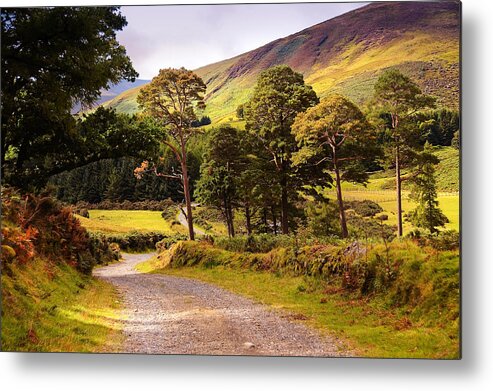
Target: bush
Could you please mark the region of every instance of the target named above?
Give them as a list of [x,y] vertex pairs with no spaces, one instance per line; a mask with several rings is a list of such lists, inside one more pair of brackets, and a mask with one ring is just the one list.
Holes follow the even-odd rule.
[[179,241],[187,240],[189,236],[183,235],[175,235],[173,236],[169,236],[162,239],[155,244],[155,247],[158,252],[162,252],[169,249],[171,246]]
[[159,232],[144,232],[134,231],[129,233],[123,234],[103,234],[99,233],[95,235],[100,237],[104,237],[107,242],[113,244],[118,245],[119,249],[126,251],[143,251],[152,250],[156,248],[156,244],[161,241],[167,237],[166,235]]
[[360,201],[357,200],[353,201],[345,201],[345,209],[352,209],[357,214],[363,217],[372,217],[379,213],[383,212],[383,208],[377,203],[373,201],[369,200],[364,200]]
[[215,239],[215,245],[218,247],[228,251],[239,252],[262,253],[266,253],[278,247],[289,247],[295,245],[295,238],[291,236],[285,235],[261,234],[256,235],[229,237],[219,237]]
[[418,230],[414,230],[407,236],[423,247],[427,246],[431,247],[436,250],[445,251],[454,251],[459,249],[460,245],[460,235],[458,231],[452,230],[439,231],[437,234],[425,234]]
[[2,229],[2,245],[9,247],[2,250],[7,255],[16,255],[7,259],[24,263],[30,261],[36,254],[41,255],[56,261],[65,262],[75,267],[82,272],[89,274],[95,264],[110,261],[115,256],[106,243],[98,240],[94,241],[87,231],[81,225],[78,219],[73,216],[73,212],[71,208],[64,207],[48,194],[42,194],[38,196],[31,194],[21,195],[15,190],[11,188],[4,188],[2,196],[2,212],[5,220]]

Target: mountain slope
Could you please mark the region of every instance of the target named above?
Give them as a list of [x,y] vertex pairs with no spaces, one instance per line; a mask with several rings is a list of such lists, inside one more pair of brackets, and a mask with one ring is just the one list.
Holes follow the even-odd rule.
[[[459,51],[460,29],[460,4],[455,2],[428,3],[424,2],[411,2],[391,3],[371,4],[275,41],[249,52],[196,70],[207,84],[206,112],[215,122],[234,117],[234,112],[238,104],[243,103],[249,98],[259,73],[272,66],[286,64],[304,75],[306,82],[313,86],[318,95],[322,97],[332,92],[342,93],[357,103],[363,103],[372,93],[373,85],[381,71],[389,67],[396,67],[417,81],[425,92],[437,96],[439,105],[454,108],[459,106]],[[118,110],[131,113],[137,111],[136,97],[140,88],[136,87],[106,103]]]
[[[112,85],[107,89],[102,89],[101,92],[100,98],[95,102],[94,106],[98,106],[118,96],[128,90],[133,88],[137,88],[141,86],[150,82],[150,80],[137,79],[133,82],[124,80],[114,85]],[[72,109],[72,113],[76,113],[80,111],[82,106],[78,102]]]

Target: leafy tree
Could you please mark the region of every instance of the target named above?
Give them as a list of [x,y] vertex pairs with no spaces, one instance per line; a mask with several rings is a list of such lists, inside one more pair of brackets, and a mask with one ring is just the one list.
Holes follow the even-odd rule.
[[305,85],[302,74],[295,72],[286,65],[271,67],[260,74],[251,99],[244,107],[244,114],[246,122],[246,129],[256,136],[261,142],[263,147],[270,154],[277,178],[273,175],[269,178],[273,181],[277,179],[281,190],[281,226],[283,234],[287,234],[289,230],[288,212],[289,208],[288,189],[295,193],[295,183],[292,176],[291,155],[296,149],[296,143],[291,132],[291,126],[297,114],[318,103],[317,95],[310,86]]
[[[1,8],[1,78],[2,98],[1,167],[4,180],[19,187],[43,186],[51,175],[100,159],[115,155],[113,148],[125,149],[124,154],[130,153],[126,145],[120,146],[113,144],[107,149],[99,142],[110,143],[103,137],[98,137],[98,144],[80,135],[77,122],[71,114],[71,109],[77,101],[86,107],[97,101],[101,88],[108,88],[110,83],[116,83],[123,79],[133,81],[138,76],[123,48],[116,40],[116,32],[123,29],[127,22],[117,7],[52,7],[48,8]],[[86,151],[92,156],[88,158],[83,155]]]
[[436,185],[435,172],[435,165],[439,161],[431,152],[430,144],[426,144],[424,152],[420,156],[420,163],[418,169],[414,175],[412,181],[413,186],[409,198],[419,204],[410,214],[408,219],[417,227],[428,229],[431,234],[439,232],[437,227],[442,227],[449,221],[438,206]]
[[308,228],[313,235],[317,237],[321,237],[334,235],[338,235],[338,222],[337,220],[338,206],[333,203],[333,201],[328,200],[324,202],[313,202],[307,203],[306,213],[307,217],[307,224]]
[[231,237],[235,236],[234,221],[234,205],[238,194],[237,179],[241,172],[242,165],[242,152],[238,132],[235,128],[229,127],[222,127],[217,129],[212,130],[209,136],[209,141],[207,151],[205,155],[205,160],[201,167],[201,175],[195,191],[199,201],[216,207],[222,212],[228,229],[228,235]]
[[435,99],[430,96],[424,95],[418,85],[409,78],[396,69],[392,69],[386,71],[380,76],[375,85],[374,90],[373,102],[381,114],[389,119],[388,127],[390,131],[390,145],[392,146],[395,165],[398,230],[398,235],[402,236],[403,232],[402,223],[402,196],[401,159],[405,149],[411,147],[416,141],[416,124],[414,115],[421,110],[427,108],[434,107]]
[[[371,128],[365,117],[358,107],[345,98],[339,95],[331,95],[323,100],[317,105],[298,115],[292,127],[293,133],[300,148],[293,156],[294,165],[303,165],[310,160],[317,159],[316,165],[323,165],[329,171],[334,173],[341,230],[343,239],[348,236],[348,231],[342,194],[341,181],[350,181],[360,183],[367,183],[368,177],[363,161],[375,159],[380,153],[376,140]],[[327,179],[331,174],[322,173]]]
[[[181,172],[164,174],[158,172],[156,166],[152,168],[155,173],[163,177],[178,179],[182,182],[186,205],[186,210],[190,240],[194,239],[193,223],[186,146],[191,137],[198,131],[192,127],[192,122],[196,120],[195,110],[205,108],[204,97],[206,87],[202,79],[193,72],[184,68],[178,69],[169,68],[160,70],[159,74],[147,85],[142,88],[137,98],[137,102],[144,109],[144,113],[155,119],[165,132],[165,137],[161,140],[173,153],[175,157],[180,164]],[[144,162],[135,172],[137,177],[141,177],[143,172],[150,169],[148,163]]]

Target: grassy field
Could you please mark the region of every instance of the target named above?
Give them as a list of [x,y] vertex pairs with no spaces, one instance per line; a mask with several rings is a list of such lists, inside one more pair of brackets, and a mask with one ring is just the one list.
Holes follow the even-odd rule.
[[458,342],[457,325],[428,325],[412,322],[406,314],[395,310],[382,298],[361,298],[355,295],[339,293],[337,289],[331,289],[319,279],[311,277],[294,277],[280,273],[274,273],[228,268],[223,266],[207,267],[202,266],[161,269],[156,261],[151,260],[138,266],[140,271],[192,278],[215,284],[235,293],[251,298],[256,301],[270,306],[276,310],[289,313],[291,317],[308,325],[340,339],[348,350],[352,351],[352,355],[367,357],[454,358],[458,356]]
[[[388,224],[397,225],[397,206],[395,198],[395,191],[389,190],[343,190],[343,197],[347,200],[371,200],[378,203],[384,210],[383,214],[385,214],[390,218],[385,222]],[[450,193],[439,193],[438,198],[439,206],[450,221],[445,227],[447,229],[459,230],[459,210],[460,200],[458,194]],[[409,212],[415,208],[416,204],[408,198],[408,192],[404,191],[402,201],[403,214]],[[414,229],[412,225],[408,222],[404,221],[404,235]],[[330,190],[329,195],[332,199],[336,198],[335,192]]]
[[67,264],[54,264],[44,259],[36,258],[25,265],[11,264],[9,272],[2,273],[2,351],[65,352],[99,352],[118,351],[123,339],[118,320],[120,304],[120,300],[113,286],[107,283],[88,276],[83,276]]
[[[458,191],[459,189],[459,151],[451,147],[435,147],[434,152],[440,161],[436,168],[437,189],[439,190],[437,199],[440,207],[449,220],[449,224],[446,224],[445,229],[459,230],[459,215],[460,199]],[[397,224],[397,213],[394,172],[388,169],[388,171],[380,172],[371,175],[370,180],[366,187],[360,184],[356,184],[345,182],[342,184],[343,196],[346,200],[369,200],[379,203],[384,210],[383,213],[388,215],[389,219],[387,223],[393,225]],[[409,200],[409,190],[403,190],[402,197],[402,206],[404,215],[414,209],[416,205],[413,201]],[[410,223],[404,222],[404,233],[407,233],[414,228]],[[335,199],[336,195],[335,190],[332,189],[327,191],[330,198]],[[403,182],[404,188],[408,187],[408,182]]]
[[123,210],[90,210],[90,219],[79,216],[78,217],[85,228],[91,231],[106,233],[127,233],[133,231],[149,231],[160,232],[171,235],[178,233],[185,233],[185,228],[178,224],[172,225],[172,222],[161,217],[161,212],[157,211]]

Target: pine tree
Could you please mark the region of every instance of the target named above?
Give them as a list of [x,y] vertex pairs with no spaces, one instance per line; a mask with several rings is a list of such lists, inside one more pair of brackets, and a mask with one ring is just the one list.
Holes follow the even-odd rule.
[[431,154],[431,149],[429,144],[425,144],[425,149],[420,158],[421,161],[419,169],[413,179],[413,186],[410,195],[410,199],[418,203],[418,206],[411,212],[409,217],[411,222],[417,227],[426,229],[432,234],[439,232],[437,227],[442,227],[449,221],[438,206],[435,173],[435,165],[437,162],[437,158]]

